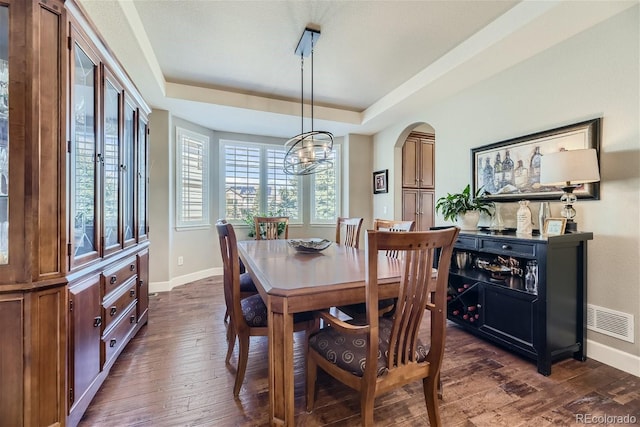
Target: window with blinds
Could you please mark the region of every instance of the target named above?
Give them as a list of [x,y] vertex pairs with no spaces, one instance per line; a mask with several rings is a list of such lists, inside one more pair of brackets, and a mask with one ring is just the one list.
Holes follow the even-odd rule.
[[224,218],[230,221],[237,221],[250,220],[254,215],[283,216],[289,216],[291,223],[302,223],[302,218],[300,204],[300,194],[301,183],[300,178],[283,174],[283,162],[286,151],[283,147],[273,145],[222,140],[221,145],[221,156],[222,160],[221,173],[224,178]]
[[333,168],[311,175],[311,223],[335,223],[338,216],[339,208],[339,181],[340,159],[338,153],[339,145],[335,145],[329,156],[333,164]]
[[209,160],[209,137],[178,127],[176,131],[177,163],[177,187],[176,202],[177,206],[176,221],[176,228],[205,227],[210,226],[208,178]]

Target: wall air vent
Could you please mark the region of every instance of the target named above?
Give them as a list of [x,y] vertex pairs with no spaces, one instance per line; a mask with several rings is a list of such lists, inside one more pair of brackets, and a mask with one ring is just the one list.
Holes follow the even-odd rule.
[[634,343],[634,320],[633,315],[590,304],[587,304],[587,329],[601,333],[629,342]]

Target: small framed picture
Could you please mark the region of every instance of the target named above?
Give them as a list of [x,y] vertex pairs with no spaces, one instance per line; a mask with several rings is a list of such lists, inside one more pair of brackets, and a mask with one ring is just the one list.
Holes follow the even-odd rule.
[[384,193],[388,193],[388,169],[373,172],[373,194]]
[[564,234],[566,223],[566,218],[549,218],[545,220],[544,229],[544,234],[548,236],[559,235]]

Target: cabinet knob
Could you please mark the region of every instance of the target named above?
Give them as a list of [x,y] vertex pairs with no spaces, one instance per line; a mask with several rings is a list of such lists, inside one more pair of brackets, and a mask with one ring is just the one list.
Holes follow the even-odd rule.
[[131,264],[130,267],[130,271],[134,271],[135,269],[135,264]]
[[113,275],[115,276],[111,276],[110,279],[110,284],[115,284],[117,280],[117,276]]
[[112,348],[116,345],[117,341],[114,337],[113,339],[110,340],[109,345]]
[[95,317],[94,320],[93,326],[96,327],[97,327],[101,326],[102,322],[102,319],[99,315],[98,317]]
[[113,317],[117,312],[117,308],[118,307],[114,306],[110,308],[110,315]]
[[133,316],[130,316],[130,322],[131,324],[135,323],[136,316],[135,315],[131,315]]
[[503,251],[504,250],[509,250],[513,248],[510,245],[504,244],[502,246]]
[[144,283],[144,281],[143,280],[139,280],[139,282],[138,282],[141,287]]
[[129,297],[134,297],[135,295],[135,289],[130,289],[129,295],[131,296]]

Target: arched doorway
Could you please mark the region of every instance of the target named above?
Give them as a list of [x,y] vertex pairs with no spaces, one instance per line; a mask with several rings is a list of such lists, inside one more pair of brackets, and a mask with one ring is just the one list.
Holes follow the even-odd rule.
[[435,217],[435,132],[432,126],[424,123],[411,126],[403,133],[405,141],[399,140],[402,144],[402,167],[401,192],[402,220],[415,220],[417,230],[428,230],[434,225]]

